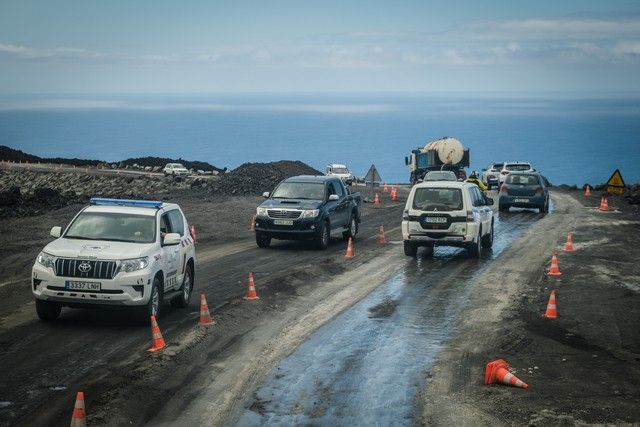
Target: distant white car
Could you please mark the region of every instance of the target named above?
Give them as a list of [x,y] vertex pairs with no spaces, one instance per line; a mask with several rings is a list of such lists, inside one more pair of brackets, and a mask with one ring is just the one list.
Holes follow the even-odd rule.
[[500,172],[499,179],[499,184],[501,185],[505,182],[506,177],[509,173],[514,171],[521,172],[534,172],[536,171],[529,162],[523,162],[507,161],[509,162],[504,162],[503,166]]
[[350,185],[355,181],[354,177],[348,169],[346,165],[342,164],[328,164],[326,167],[326,171],[325,175],[340,178],[345,184]]
[[504,162],[498,162],[489,164],[486,168],[482,170],[483,173],[482,180],[489,190],[493,187],[499,185],[500,179],[500,173],[504,166]]
[[163,172],[165,176],[187,176],[189,175],[189,171],[180,163],[169,163],[164,167]]

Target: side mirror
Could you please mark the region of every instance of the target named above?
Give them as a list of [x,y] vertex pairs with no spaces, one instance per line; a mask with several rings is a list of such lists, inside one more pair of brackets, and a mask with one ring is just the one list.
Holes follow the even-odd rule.
[[261,195],[265,198],[269,198],[270,194],[270,192],[265,192]]
[[489,197],[486,197],[485,195],[485,202],[488,206],[492,206],[494,203],[494,199]]
[[180,234],[176,233],[169,233],[167,234],[166,234],[163,240],[163,245],[168,246],[173,245],[177,245],[181,242],[181,238]]
[[329,196],[328,200],[331,201],[335,201],[339,200],[339,196],[337,194],[333,194]]
[[54,226],[50,231],[50,235],[55,238],[59,238],[61,235],[62,228],[59,226]]
[[405,165],[409,165],[409,161],[408,157],[405,157]]

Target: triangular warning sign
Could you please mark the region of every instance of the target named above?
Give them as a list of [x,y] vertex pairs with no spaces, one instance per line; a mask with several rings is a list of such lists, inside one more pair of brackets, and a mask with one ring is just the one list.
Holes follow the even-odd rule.
[[615,193],[622,194],[625,188],[625,184],[620,172],[617,168],[611,176],[607,182],[607,191],[610,193]]
[[375,165],[371,165],[371,166],[364,179],[366,184],[367,183],[378,183],[382,182],[381,177],[376,168]]

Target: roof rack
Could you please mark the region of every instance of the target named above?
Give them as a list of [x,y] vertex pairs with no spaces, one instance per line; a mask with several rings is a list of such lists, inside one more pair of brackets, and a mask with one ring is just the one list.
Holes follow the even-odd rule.
[[91,205],[104,206],[121,206],[134,207],[151,208],[160,209],[162,205],[161,201],[132,200],[126,199],[95,198],[94,198],[91,198],[89,202]]

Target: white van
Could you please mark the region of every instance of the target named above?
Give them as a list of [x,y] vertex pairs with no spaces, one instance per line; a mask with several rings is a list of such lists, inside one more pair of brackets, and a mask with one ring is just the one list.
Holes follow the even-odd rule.
[[475,184],[465,182],[443,181],[433,181],[417,184],[412,188],[403,213],[402,229],[405,255],[410,256],[415,256],[419,246],[426,247],[430,254],[435,246],[451,246],[464,248],[468,250],[470,256],[477,258],[481,256],[483,248],[491,248],[493,241],[494,220],[492,207],[494,200],[485,196]]

